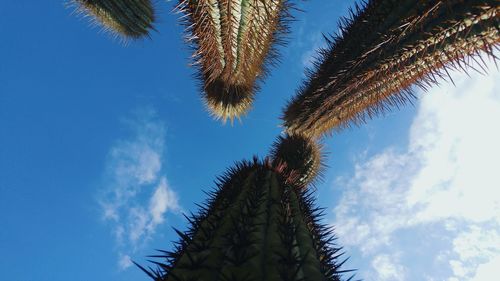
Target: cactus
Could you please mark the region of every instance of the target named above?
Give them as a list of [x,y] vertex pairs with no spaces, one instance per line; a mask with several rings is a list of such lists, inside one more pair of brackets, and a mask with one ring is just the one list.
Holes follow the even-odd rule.
[[94,21],[100,23],[105,29],[125,38],[138,38],[148,35],[150,29],[153,29],[154,15],[154,11],[153,6],[150,0],[72,0],[78,7],[78,11],[93,17]]
[[293,134],[294,135],[279,136],[273,145],[270,155],[275,165],[285,164],[285,172],[290,177],[297,177],[295,183],[298,185],[306,186],[314,181],[320,175],[322,170],[323,156],[321,152],[321,147],[317,144],[315,140],[303,135]]
[[283,43],[281,35],[287,31],[286,23],[290,16],[288,12],[290,5],[287,0],[180,0],[179,10],[186,15],[182,18],[187,28],[187,40],[192,43],[195,50],[193,55],[195,63],[199,65],[199,78],[202,80],[205,104],[212,116],[225,122],[244,115],[250,109],[253,102],[255,93],[258,89],[257,81],[264,78],[267,72],[267,65],[276,62],[277,53],[275,49],[276,44]]
[[328,47],[320,51],[320,58],[304,85],[286,107],[283,118],[287,132],[297,132],[316,137],[338,128],[360,123],[395,106],[400,106],[413,100],[414,96],[411,90],[412,84],[424,89],[448,76],[447,67],[465,70],[471,60],[481,59],[479,53],[483,51],[495,59],[493,49],[498,47],[499,39],[499,15],[500,8],[497,0],[429,0],[425,1],[405,0],[368,0],[363,7],[356,6],[349,19],[344,19],[341,23],[341,34],[333,39],[327,38]]
[[192,215],[189,219],[191,226],[188,231],[184,233],[177,231],[181,238],[175,250],[171,252],[163,251],[158,255],[151,257],[163,259],[159,261],[151,261],[159,267],[146,269],[138,265],[144,271],[154,280],[201,280],[205,281],[216,280],[277,280],[341,280],[342,274],[351,271],[340,269],[345,260],[341,261],[341,248],[335,246],[331,230],[320,223],[321,209],[314,207],[313,197],[308,189],[295,185],[293,180],[283,174],[285,165],[272,165],[271,161],[259,162],[255,158],[253,162],[241,162],[219,179],[217,190],[209,194],[210,199],[197,215]]

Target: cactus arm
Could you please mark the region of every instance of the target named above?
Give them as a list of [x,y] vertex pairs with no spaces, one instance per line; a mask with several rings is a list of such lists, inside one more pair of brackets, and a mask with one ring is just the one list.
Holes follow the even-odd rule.
[[147,36],[152,28],[153,30],[153,23],[155,19],[153,6],[150,0],[71,0],[79,7],[78,11],[91,15],[94,19],[94,21],[98,22],[107,30],[111,31],[124,38],[137,38]]
[[266,63],[271,63],[276,56],[273,46],[279,42],[278,37],[287,30],[284,26],[284,20],[289,18],[289,14],[285,12],[288,7],[287,0],[192,0],[181,0],[180,10],[186,14],[185,22],[187,27],[187,32],[194,43],[196,63],[200,65],[199,70],[199,76],[203,83],[203,95],[206,106],[212,116],[216,119],[220,119],[224,122],[233,120],[247,113],[253,102],[255,93],[258,89],[258,82],[266,72]]
[[[285,112],[284,119],[288,132],[299,132],[317,136],[327,133],[336,128],[341,128],[353,123],[361,123],[366,119],[384,112],[391,107],[403,105],[414,98],[408,87],[415,85],[425,88],[445,76],[446,68],[467,65],[466,56],[473,57],[480,49],[491,55],[491,48],[500,42],[498,31],[498,6],[492,0],[402,1],[400,6],[393,7],[390,13],[375,13],[382,5],[392,2],[388,0],[372,0],[366,5],[366,10],[359,12],[343,30],[344,35],[329,43],[331,48],[323,51],[324,57],[322,62],[298,95],[289,104]],[[372,21],[376,22],[379,16],[387,19],[375,27],[368,26]],[[359,36],[364,29],[369,31],[364,38]],[[465,44],[472,42],[472,47]]]
[[[383,61],[364,77],[360,77],[359,85],[371,85],[367,87],[348,89],[344,92],[353,93],[337,99],[326,102],[326,109],[316,116],[318,122],[309,122],[307,126],[318,133],[325,127],[345,127],[349,121],[360,122],[383,111],[384,107],[401,105],[413,98],[411,92],[405,91],[409,84],[414,83],[423,88],[437,81],[437,78],[446,77],[446,67],[452,67],[459,68],[463,64],[467,65],[466,61],[460,62],[466,55],[472,55],[479,50],[488,51],[487,47],[499,43],[499,37],[498,20],[493,20],[499,13],[500,7],[490,7],[486,9],[480,9],[470,17],[458,21],[452,17],[446,21],[455,23],[429,38],[420,41],[417,34],[412,42],[418,42],[397,56],[391,57]],[[434,25],[430,22],[424,32],[431,32],[430,27]],[[386,104],[380,104],[380,100],[386,100]]]

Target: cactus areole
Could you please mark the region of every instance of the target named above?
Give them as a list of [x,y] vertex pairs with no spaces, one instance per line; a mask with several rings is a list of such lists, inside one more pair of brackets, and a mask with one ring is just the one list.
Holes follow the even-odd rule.
[[339,35],[328,41],[328,47],[320,51],[321,58],[316,64],[304,85],[286,107],[283,119],[288,132],[297,132],[313,136],[319,136],[335,129],[362,122],[393,107],[398,107],[412,100],[414,96],[410,86],[415,85],[425,89],[429,86],[448,76],[447,68],[461,69],[465,70],[472,59],[481,62],[480,51],[494,59],[493,50],[500,42],[499,29],[500,23],[499,18],[500,6],[498,0],[432,0],[426,1],[404,0],[369,0],[361,7],[357,6],[351,17],[342,21]]
[[224,120],[238,118],[243,115],[251,108],[257,88],[257,81],[265,76],[267,69],[267,65],[274,63],[277,54],[274,48],[276,44],[282,43],[279,36],[287,31],[286,22],[289,18],[288,11],[289,4],[287,0],[180,0],[179,9],[184,15],[183,19],[187,29],[187,40],[193,44],[194,52],[193,56],[195,64],[199,65],[199,77],[202,81],[205,103],[210,113],[217,119]]
[[319,223],[321,209],[315,207],[311,193],[304,189],[286,181],[281,168],[254,160],[238,164],[220,179],[217,190],[210,194],[210,198],[198,214],[189,218],[191,226],[187,233],[178,232],[181,238],[173,252],[160,251],[160,255],[152,256],[163,260],[153,262],[159,267],[155,269],[140,267],[154,280],[201,280],[205,281],[226,280],[242,281],[247,280],[263,281],[298,280],[330,280],[335,281],[342,280],[341,274],[347,272],[340,269],[342,262],[338,260],[342,254],[340,249],[332,244],[334,239],[330,229]]

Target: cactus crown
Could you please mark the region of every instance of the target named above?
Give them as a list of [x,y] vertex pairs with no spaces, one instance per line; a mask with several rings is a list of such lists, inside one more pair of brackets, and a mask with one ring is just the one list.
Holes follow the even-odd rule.
[[323,156],[321,150],[321,146],[313,139],[303,135],[295,134],[282,136],[279,136],[273,145],[270,155],[275,165],[285,164],[284,170],[285,174],[290,177],[297,177],[296,183],[302,186],[305,186],[315,181],[318,176],[320,176],[323,168]]
[[206,106],[211,114],[217,119],[221,119],[224,123],[229,118],[232,124],[235,117],[238,118],[246,113],[250,109],[254,99],[254,93],[252,88],[249,88],[245,85],[237,85],[227,84],[220,80],[216,80],[211,83],[208,83],[205,87],[205,95],[204,97]]
[[268,65],[274,64],[277,60],[276,46],[284,42],[283,36],[288,30],[287,23],[291,18],[288,12],[291,6],[287,0],[208,0],[201,1],[187,0],[181,0],[178,9],[185,15],[182,19],[186,27],[187,41],[191,43],[194,50],[193,58],[194,64],[199,65],[198,77],[202,82],[203,97],[208,109],[215,118],[224,120],[237,118],[247,113],[251,106],[255,93],[258,89],[258,81],[263,79],[267,73]]
[[124,38],[137,38],[147,36],[152,28],[153,30],[153,23],[155,19],[154,10],[153,6],[150,0],[73,0],[73,3],[77,5],[77,11],[85,14],[94,19],[94,22],[98,23],[104,27],[104,29]]
[[210,193],[208,203],[202,207],[199,213],[188,218],[192,227],[185,233],[178,231],[181,239],[173,252],[162,251],[154,257],[162,260],[152,262],[158,266],[156,269],[140,267],[154,280],[233,280],[237,281],[250,280],[274,280],[278,281],[299,280],[321,280],[340,281],[342,274],[350,271],[340,269],[343,263],[341,249],[333,244],[332,230],[319,223],[319,219],[322,215],[322,209],[314,208],[314,200],[311,191],[286,181],[270,162],[259,162],[255,158],[253,162],[241,162],[219,179],[217,190]]
[[353,123],[358,124],[393,107],[398,107],[413,100],[412,84],[424,89],[448,76],[447,68],[463,69],[481,50],[493,57],[493,47],[499,43],[498,15],[500,8],[495,0],[475,0],[471,1],[453,0],[416,1],[412,0],[397,1],[393,0],[369,0],[363,6],[356,6],[350,17],[342,20],[340,26],[341,34],[327,39],[328,46],[319,52],[320,58],[315,64],[303,86],[289,103],[284,112],[283,120],[288,132],[299,132],[314,136],[318,136],[329,132],[333,129],[346,127]]

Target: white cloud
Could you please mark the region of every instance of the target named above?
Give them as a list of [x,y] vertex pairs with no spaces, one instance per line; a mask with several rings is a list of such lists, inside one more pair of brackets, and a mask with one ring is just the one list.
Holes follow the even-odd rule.
[[147,238],[147,227],[149,219],[149,214],[141,207],[132,207],[127,210],[128,215],[127,224],[128,224],[126,228],[128,232],[128,241],[132,243],[133,246],[136,246],[140,238]]
[[479,256],[488,257],[493,257],[500,253],[500,229],[489,229],[483,228],[473,225],[469,230],[461,232],[453,241],[453,245],[459,256],[460,260],[469,260]]
[[164,220],[164,215],[167,210],[179,210],[177,194],[170,189],[167,184],[165,176],[161,179],[159,184],[150,200],[149,211],[151,215],[151,219],[150,228],[154,228],[156,225],[161,224]]
[[[165,148],[165,132],[164,125],[157,119],[154,111],[146,110],[138,113],[134,118],[123,121],[132,134],[128,137],[117,141],[110,150],[106,164],[105,175],[103,181],[103,186],[100,191],[99,200],[104,220],[110,224],[119,249],[122,253],[119,258],[118,265],[121,270],[130,267],[130,258],[128,254],[132,254],[152,237],[157,227],[165,221],[166,212],[179,210],[178,198],[176,193],[171,189],[164,174],[162,174],[163,164],[163,156]],[[149,200],[145,198],[149,194]]]
[[[398,272],[385,264],[389,253],[402,252],[402,257],[414,262],[401,265],[421,278],[423,269],[429,271],[438,265],[445,265],[447,270],[435,269],[441,277],[433,277],[431,272],[424,272],[430,280],[477,280],[495,268],[490,263],[497,263],[500,256],[500,175],[498,171],[500,155],[500,132],[498,123],[500,119],[500,74],[495,68],[494,64],[490,64],[490,74],[486,76],[474,73],[469,77],[465,74],[451,73],[456,86],[446,83],[425,93],[419,104],[417,114],[410,129],[408,147],[401,151],[391,146],[378,154],[358,160],[355,164],[354,175],[339,178],[336,185],[344,187],[340,203],[335,209],[335,226],[341,243],[345,244],[350,250],[359,249],[361,255],[368,263],[380,265],[386,270],[378,273],[378,280],[391,280],[392,273]],[[421,266],[414,260],[431,259],[432,263]]]
[[131,259],[130,256],[121,254],[123,255],[120,255],[118,265],[119,263],[119,268],[122,270],[124,270],[132,266],[133,264]]
[[491,281],[493,277],[494,278],[500,276],[500,256],[497,256],[497,257],[489,261],[488,263],[482,264],[478,267],[476,274],[471,280],[472,281]]
[[302,65],[302,66],[306,68],[310,68],[313,67],[313,62],[317,61],[318,55],[318,49],[326,47],[326,43],[321,32],[313,32],[307,36],[307,44],[311,47],[303,53],[301,57]]
[[374,257],[372,262],[372,266],[374,270],[377,274],[380,280],[389,281],[393,280],[397,281],[401,281],[405,280],[404,275],[405,275],[403,266],[396,263],[397,257],[393,255],[393,257],[385,254],[381,254],[383,255],[378,255]]

